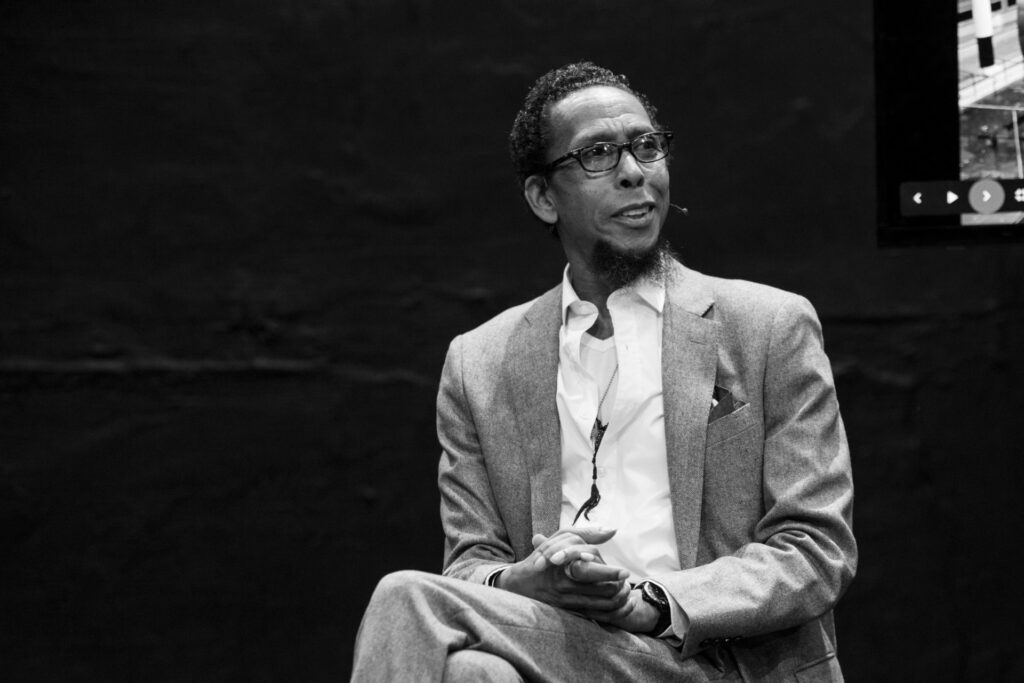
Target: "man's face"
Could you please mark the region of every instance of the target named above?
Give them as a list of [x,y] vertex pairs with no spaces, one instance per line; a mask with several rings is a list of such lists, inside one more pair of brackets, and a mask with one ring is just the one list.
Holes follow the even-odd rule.
[[[575,268],[585,267],[592,271],[595,244],[602,241],[613,251],[625,254],[637,254],[653,248],[657,243],[669,206],[669,174],[666,160],[640,164],[626,148],[616,168],[601,172],[587,172],[574,160],[565,162],[552,171],[545,191],[566,255]],[[573,92],[552,106],[549,115],[551,142],[548,151],[549,162],[572,150],[598,142],[627,142],[642,134],[655,130],[640,101],[634,96],[615,87],[593,86]]]

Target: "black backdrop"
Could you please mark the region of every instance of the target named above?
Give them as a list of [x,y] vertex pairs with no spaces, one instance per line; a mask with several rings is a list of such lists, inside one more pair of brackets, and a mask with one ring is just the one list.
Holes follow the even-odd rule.
[[1011,559],[1024,525],[1015,496],[1024,471],[1015,438],[1024,340],[1021,247],[881,251],[875,247],[871,19],[868,1],[813,3],[791,0],[604,3],[592,0],[471,2],[312,0],[169,2],[11,0],[0,8],[0,302],[0,659],[6,680],[336,680],[347,677],[358,619],[377,578],[391,569],[440,567],[432,399],[449,338],[556,283],[562,263],[559,248],[529,218],[513,184],[504,138],[531,79],[559,63],[586,57],[628,74],[651,97],[677,135],[673,199],[692,213],[669,221],[670,236],[688,265],[708,272],[762,281],[808,295],[821,314],[852,448],[857,489],[855,528],[863,550],[860,574],[837,611],[841,655],[849,681],[1024,680],[1024,657],[1018,644],[1021,587]]

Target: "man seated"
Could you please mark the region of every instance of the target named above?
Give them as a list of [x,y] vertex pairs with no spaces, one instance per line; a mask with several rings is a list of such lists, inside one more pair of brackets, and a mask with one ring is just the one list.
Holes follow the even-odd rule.
[[806,299],[767,286],[703,275],[681,265],[660,233],[670,205],[669,168],[672,133],[659,127],[655,108],[621,76],[584,61],[555,69],[536,80],[516,118],[510,138],[511,152],[529,208],[558,237],[568,262],[560,284],[533,301],[514,307],[451,342],[438,395],[441,513],[446,539],[443,575],[399,571],[382,579],[365,613],[356,645],[353,680],[655,681],[659,680],[842,681],[831,610],[854,576],[857,548],[851,531],[852,481],[847,443],[816,313]]

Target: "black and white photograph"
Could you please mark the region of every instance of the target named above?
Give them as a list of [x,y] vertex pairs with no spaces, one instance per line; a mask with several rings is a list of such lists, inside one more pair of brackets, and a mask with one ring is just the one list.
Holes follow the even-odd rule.
[[1024,367],[1024,10],[1017,0],[758,0],[560,0],[203,0],[8,0],[0,4],[0,681],[13,683],[642,682],[1016,683],[1024,680],[1024,590],[1014,548],[1024,533],[1019,404]]

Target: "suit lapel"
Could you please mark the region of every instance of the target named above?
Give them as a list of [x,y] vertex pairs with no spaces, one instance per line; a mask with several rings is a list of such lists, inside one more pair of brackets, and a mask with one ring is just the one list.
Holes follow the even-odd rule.
[[556,399],[558,363],[558,333],[561,322],[561,288],[557,287],[540,297],[528,311],[518,326],[510,345],[513,397],[519,438],[517,442],[524,444],[523,461],[529,473],[533,532],[549,534],[558,529],[561,500],[561,441]]
[[680,566],[684,569],[695,566],[698,550],[704,470],[704,454],[707,424],[717,363],[718,322],[703,317],[713,303],[711,291],[701,275],[679,265],[671,273],[667,290],[663,336],[662,363],[663,394],[670,489]]

